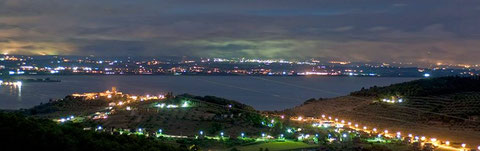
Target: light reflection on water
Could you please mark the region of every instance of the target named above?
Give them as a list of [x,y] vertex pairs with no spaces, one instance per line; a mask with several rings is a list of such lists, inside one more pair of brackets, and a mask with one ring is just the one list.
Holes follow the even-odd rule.
[[[415,78],[404,78],[340,77],[260,77],[238,76],[59,76],[51,77],[53,79],[58,79],[63,82],[25,83],[20,87],[6,86],[0,86],[0,109],[8,109],[29,108],[43,102],[47,102],[51,99],[59,99],[73,93],[95,92],[104,91],[114,86],[120,91],[127,93],[142,95],[147,94],[156,94],[170,92],[177,94],[188,93],[196,95],[212,95],[234,100],[250,105],[258,109],[273,110],[283,109],[302,104],[306,100],[310,98],[325,98],[346,95],[353,91],[376,85],[383,86],[417,79]],[[33,77],[22,77],[25,78],[47,78],[48,76],[35,76]]]
[[3,85],[4,86],[0,86],[0,89],[8,91],[8,94],[12,96],[16,96],[21,97],[22,92],[21,89],[22,91],[22,86],[11,85],[7,86]]

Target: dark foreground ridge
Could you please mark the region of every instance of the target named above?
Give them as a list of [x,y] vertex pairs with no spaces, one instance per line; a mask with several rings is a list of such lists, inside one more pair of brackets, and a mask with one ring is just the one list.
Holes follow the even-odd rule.
[[113,135],[106,133],[99,133],[91,131],[83,131],[81,124],[69,123],[60,125],[50,120],[27,117],[23,115],[15,113],[6,113],[0,112],[0,130],[2,133],[2,141],[0,141],[0,145],[3,147],[19,150],[52,150],[75,151],[108,151],[131,150],[160,151],[176,151],[180,149],[153,139],[134,135]]

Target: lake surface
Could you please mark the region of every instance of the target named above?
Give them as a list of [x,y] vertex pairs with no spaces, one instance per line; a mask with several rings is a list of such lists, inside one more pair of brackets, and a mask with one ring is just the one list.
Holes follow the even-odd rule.
[[175,94],[187,93],[197,95],[211,95],[234,100],[250,105],[261,110],[279,110],[296,106],[301,104],[306,100],[310,98],[325,98],[346,95],[363,87],[367,88],[375,85],[382,86],[418,79],[416,78],[378,77],[275,77],[253,76],[32,76],[19,78],[44,78],[49,77],[60,80],[63,82],[51,83],[25,83],[19,88],[8,86],[0,86],[0,109],[9,109],[30,108],[43,102],[47,102],[51,99],[58,99],[63,98],[67,95],[74,93],[95,92],[104,91],[114,86],[121,92],[140,95],[143,94],[163,94],[167,92],[172,92]]

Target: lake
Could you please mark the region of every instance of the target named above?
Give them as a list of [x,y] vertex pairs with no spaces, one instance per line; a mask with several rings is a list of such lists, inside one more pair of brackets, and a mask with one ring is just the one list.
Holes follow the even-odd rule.
[[346,95],[363,87],[367,88],[375,85],[382,86],[418,79],[416,78],[382,77],[321,77],[317,76],[311,77],[306,76],[304,77],[297,76],[293,77],[269,76],[122,76],[43,76],[21,77],[19,78],[44,78],[48,77],[61,80],[63,82],[45,83],[25,83],[19,88],[8,86],[0,86],[0,109],[9,109],[30,108],[43,102],[47,102],[51,99],[59,99],[73,93],[95,92],[104,91],[116,87],[121,92],[139,95],[144,94],[163,94],[167,92],[172,92],[175,94],[187,93],[195,95],[211,95],[234,100],[250,105],[260,110],[279,110],[296,106],[301,104],[306,100],[310,98],[326,98]]

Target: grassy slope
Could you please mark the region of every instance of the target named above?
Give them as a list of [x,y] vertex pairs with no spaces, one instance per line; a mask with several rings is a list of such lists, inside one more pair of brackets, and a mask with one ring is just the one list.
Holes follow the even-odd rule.
[[[149,130],[154,130],[161,129],[166,133],[174,135],[181,135],[192,136],[197,134],[202,129],[207,135],[218,135],[220,129],[221,130],[228,134],[239,134],[242,132],[249,134],[258,134],[262,131],[267,131],[265,127],[258,125],[260,121],[254,121],[254,119],[261,117],[253,110],[251,110],[245,106],[240,110],[234,107],[229,109],[225,104],[217,102],[212,103],[202,100],[194,99],[199,97],[193,98],[182,98],[165,101],[150,101],[142,102],[130,105],[132,109],[131,111],[127,111],[123,108],[116,109],[116,113],[112,115],[107,119],[99,121],[104,125],[110,127],[135,129],[139,127],[145,128]],[[154,107],[155,104],[160,103],[182,104],[179,100],[188,100],[193,104],[188,108],[162,109]],[[228,114],[228,117],[223,116]]]
[[244,151],[255,151],[261,149],[259,148],[263,148],[264,150],[268,147],[269,151],[280,151],[287,150],[298,149],[307,148],[318,147],[318,145],[311,145],[301,142],[285,141],[287,142],[276,142],[262,143],[251,145],[243,146],[239,146],[235,147],[239,150]]

